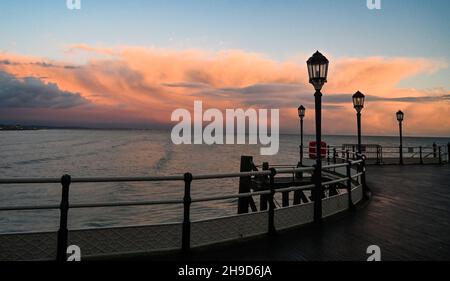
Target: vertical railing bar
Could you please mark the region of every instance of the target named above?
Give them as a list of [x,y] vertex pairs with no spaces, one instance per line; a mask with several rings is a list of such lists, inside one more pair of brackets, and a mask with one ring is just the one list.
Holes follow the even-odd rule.
[[439,158],[439,165],[442,165],[442,153],[441,155],[442,149],[440,145],[438,148],[438,152],[439,156],[438,154]]
[[420,163],[422,166],[424,162],[423,161],[423,150],[422,146],[419,147],[420,153]]
[[185,189],[183,202],[184,208],[183,222],[182,229],[182,251],[187,253],[190,249],[190,237],[191,232],[190,211],[190,207],[192,202],[191,193],[191,185],[193,178],[192,174],[190,173],[185,173],[184,175]]
[[446,163],[450,165],[450,141],[447,145],[447,160],[449,161]]
[[275,193],[274,184],[275,180],[274,179],[277,172],[275,168],[271,168],[270,171],[271,171],[270,178],[270,189],[269,202],[268,221],[268,234],[273,236],[276,232],[274,220],[274,214],[275,206],[274,197]]
[[[267,195],[261,195],[260,198],[260,210],[262,211],[266,211],[268,208],[269,196]],[[264,162],[263,165],[263,171],[268,171],[270,166],[268,162]],[[267,178],[268,177],[264,177],[265,181]],[[265,184],[267,183],[266,181]]]
[[336,147],[334,147],[333,150],[333,162],[334,164],[338,163],[336,162],[337,154],[336,155],[337,151],[336,153]]
[[327,145],[327,162],[329,166],[330,163],[330,145]]
[[71,175],[64,175],[61,179],[62,190],[60,208],[60,222],[57,239],[57,256],[56,258],[58,262],[62,262],[66,261],[67,257],[68,235],[68,221],[69,199],[69,190],[71,182]]
[[437,150],[437,144],[435,143],[433,143],[433,158],[437,158],[437,154],[436,156]]
[[347,182],[347,188],[349,204],[349,208],[350,210],[354,210],[354,205],[352,199],[352,185],[351,168],[351,161],[347,161],[348,164],[346,168],[346,174],[348,179]]
[[368,186],[366,180],[366,156],[364,155],[361,156],[362,161],[361,166],[362,164],[362,170],[361,181],[363,193],[363,195],[365,199],[369,199],[371,192],[370,188]]

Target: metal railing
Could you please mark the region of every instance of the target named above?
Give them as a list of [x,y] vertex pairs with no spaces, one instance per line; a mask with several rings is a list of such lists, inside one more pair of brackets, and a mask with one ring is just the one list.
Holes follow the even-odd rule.
[[[405,164],[440,164],[450,163],[450,142],[446,145],[420,146],[386,146],[367,144],[362,144],[362,152],[365,156],[368,164],[401,164],[402,161]],[[340,161],[348,161],[348,159],[358,159],[358,144],[345,144],[341,146],[328,145],[322,149],[322,158],[329,163],[336,163]],[[310,147],[303,147],[303,159],[310,159],[314,160],[315,154],[310,152]]]
[[[280,189],[274,189],[274,184],[276,175],[283,174],[292,174],[294,178],[296,173],[303,172],[314,172],[314,167],[283,167],[262,171],[197,175],[186,173],[184,175],[153,177],[115,177],[77,178],[73,178],[69,175],[65,175],[60,178],[35,178],[13,179],[0,179],[0,185],[23,184],[51,184],[60,183],[62,188],[61,199],[60,205],[18,206],[0,207],[0,211],[58,210],[60,210],[59,227],[57,234],[57,261],[64,261],[66,258],[66,251],[68,244],[68,213],[70,209],[134,206],[162,205],[173,204],[183,204],[182,241],[181,246],[182,250],[186,251],[190,249],[191,221],[191,204],[194,203],[266,195],[269,202],[268,219],[268,228],[267,233],[272,234],[276,232],[274,220],[274,211],[276,207],[274,199],[276,193],[280,193],[293,192],[301,190],[312,190],[315,186],[314,184],[284,188]],[[103,202],[84,204],[71,204],[69,200],[70,188],[71,184],[76,183],[102,183],[125,182],[158,182],[160,181],[180,181],[184,182],[184,194],[183,199],[175,200],[159,200],[134,202],[117,202],[113,203]],[[215,179],[253,177],[268,176],[270,179],[269,189],[262,191],[254,191],[247,193],[228,195],[192,198],[191,193],[191,185],[193,181],[198,181]],[[321,183],[323,187],[334,184],[343,183],[346,187],[349,198],[349,208],[353,208],[352,197],[352,183],[354,187],[356,179],[356,185],[365,187],[365,177],[364,158],[354,161],[347,157],[347,162],[333,165],[322,166],[324,171],[330,170],[334,171],[339,168],[346,168],[346,174],[338,174],[338,178]],[[356,167],[359,173],[352,175],[351,170],[352,167]]]

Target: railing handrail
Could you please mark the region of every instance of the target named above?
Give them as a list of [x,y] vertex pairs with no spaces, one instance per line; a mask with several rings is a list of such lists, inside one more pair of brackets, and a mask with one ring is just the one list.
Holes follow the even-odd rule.
[[[139,177],[97,177],[75,178],[71,178],[71,183],[101,183],[124,182],[144,182],[167,181],[183,181],[184,179],[183,175],[163,176]],[[221,179],[226,178],[233,178],[255,176],[271,175],[270,169],[265,171],[242,172],[230,173],[204,174],[193,175],[193,180]],[[5,184],[61,184],[61,178],[8,178],[6,179],[0,179],[0,185]],[[278,174],[285,174],[303,172],[314,171],[314,167],[301,167],[297,168],[285,168],[275,169]],[[324,168],[336,168],[348,165],[348,163],[340,164],[325,166]],[[356,161],[351,163],[353,164],[360,163]]]
[[[140,177],[94,177],[74,178],[70,181],[73,183],[100,183],[123,182],[144,182],[167,181],[182,181],[184,176],[180,175],[181,176],[162,176]],[[61,184],[61,178],[9,178],[7,179],[0,179],[0,184]]]
[[[438,144],[435,146],[430,145],[428,146],[405,146],[404,144],[403,148],[415,148],[420,149],[418,148],[427,149],[432,149],[440,147],[445,147],[448,145],[444,144]],[[343,145],[326,145],[328,146],[322,148],[322,150],[332,150],[336,148],[339,148],[339,150],[335,150],[341,152],[345,152],[348,150],[342,149]],[[384,146],[380,145],[377,147],[382,148],[394,148],[399,149],[399,144],[398,146],[392,145],[388,145]],[[306,145],[303,148],[304,151],[309,151],[309,148],[314,148],[316,147]],[[376,146],[373,144],[362,144],[363,147],[372,146]],[[348,149],[349,153],[353,153],[356,154],[357,152],[355,151],[349,150]],[[356,147],[355,148],[359,145],[356,144],[350,144]]]

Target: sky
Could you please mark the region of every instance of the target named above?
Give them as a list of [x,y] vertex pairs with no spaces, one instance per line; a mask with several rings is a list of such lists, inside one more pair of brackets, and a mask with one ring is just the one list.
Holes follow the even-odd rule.
[[171,113],[178,108],[192,109],[194,100],[202,100],[205,108],[245,108],[280,108],[281,132],[295,132],[298,128],[297,106],[304,104],[307,109],[306,133],[314,133],[313,90],[308,81],[305,61],[318,49],[330,59],[330,71],[327,83],[323,89],[323,129],[325,134],[355,134],[355,114],[350,96],[358,90],[366,94],[366,106],[363,112],[363,130],[366,135],[395,135],[398,128],[394,113],[400,109],[405,112],[404,135],[425,136],[450,136],[450,56],[450,22],[447,15],[450,7],[448,0],[381,0],[381,10],[369,10],[365,0],[298,0],[294,1],[258,0],[234,0],[130,1],[81,0],[81,10],[68,10],[65,0],[1,0],[0,6],[0,123],[16,124],[97,127],[168,128],[174,125],[171,121]]

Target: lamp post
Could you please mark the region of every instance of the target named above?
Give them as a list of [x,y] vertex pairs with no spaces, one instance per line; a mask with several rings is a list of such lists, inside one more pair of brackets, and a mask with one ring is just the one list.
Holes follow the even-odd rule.
[[354,107],[357,112],[357,123],[358,143],[358,154],[360,155],[362,154],[362,150],[361,129],[361,112],[364,107],[365,95],[359,91],[357,91],[353,96],[352,98]]
[[305,113],[306,110],[304,106],[302,104],[298,109],[298,113],[300,120],[300,135],[301,139],[300,150],[300,166],[303,166],[303,156],[304,150],[303,152],[304,147],[303,138],[304,132],[303,128]]
[[312,192],[314,203],[314,221],[318,222],[322,221],[322,198],[323,190],[321,180],[322,177],[321,172],[322,167],[321,152],[321,105],[322,95],[321,90],[323,86],[327,81],[327,79],[329,60],[318,51],[308,59],[307,63],[309,78],[309,82],[315,87],[315,110],[316,132],[316,163],[314,175],[314,181],[315,187]]
[[397,119],[399,123],[399,127],[400,145],[400,164],[402,165],[404,164],[403,159],[403,148],[402,131],[402,123],[404,119],[404,114],[400,109],[396,114]]

